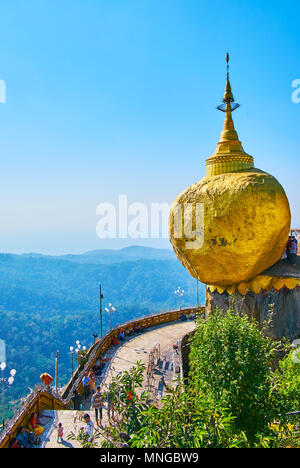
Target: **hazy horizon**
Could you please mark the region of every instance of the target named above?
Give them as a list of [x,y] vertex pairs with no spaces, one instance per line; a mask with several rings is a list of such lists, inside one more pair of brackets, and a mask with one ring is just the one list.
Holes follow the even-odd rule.
[[167,250],[173,252],[173,249],[170,243],[164,247],[164,246],[147,245],[143,244],[133,243],[127,245],[121,246],[116,246],[113,242],[111,247],[108,246],[104,247],[88,248],[79,249],[75,251],[67,250],[59,250],[55,251],[51,249],[44,251],[14,251],[8,250],[6,251],[0,250],[0,254],[26,255],[27,254],[36,254],[54,256],[61,256],[70,254],[71,255],[80,255],[95,251],[102,250],[108,250],[117,251],[132,247],[138,247],[154,249],[159,250]]

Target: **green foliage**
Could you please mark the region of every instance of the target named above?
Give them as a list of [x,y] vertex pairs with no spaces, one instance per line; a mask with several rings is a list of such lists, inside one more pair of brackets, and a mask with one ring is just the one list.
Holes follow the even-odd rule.
[[[166,396],[162,401],[161,407],[153,406],[147,399],[147,394],[143,393],[139,396],[137,389],[141,386],[144,367],[137,363],[137,367],[133,367],[126,375],[117,377],[110,388],[110,396],[116,403],[114,420],[105,429],[105,438],[100,445],[106,448],[127,446],[134,448],[168,447],[173,448],[228,448],[256,446],[261,447],[269,447],[273,441],[272,437],[259,435],[255,443],[251,445],[244,432],[234,433],[234,418],[227,409],[216,403],[205,395],[192,387],[184,388],[180,382],[173,388],[169,388]],[[132,400],[128,401],[129,391],[133,394]]]
[[279,361],[279,369],[277,372],[277,376],[276,385],[280,395],[282,407],[286,409],[288,413],[289,412],[300,410],[300,347],[296,350],[292,349],[283,359]]
[[197,392],[190,390],[184,390],[180,383],[173,389],[169,389],[167,396],[163,399],[161,408],[150,407],[143,415],[143,427],[135,434],[131,438],[131,447],[144,448],[152,447],[189,448],[230,448],[244,446],[248,443],[244,433],[235,436],[232,430],[232,424],[233,418],[228,411]]
[[256,322],[250,320],[245,316],[238,316],[229,310],[224,317],[221,312],[214,313],[205,321],[199,321],[191,346],[191,385],[228,409],[234,417],[234,423],[237,430],[244,431],[247,436],[251,438],[267,429],[268,424],[278,413],[278,402],[272,391],[272,371],[271,367],[275,354],[277,344],[262,335]]
[[139,391],[142,387],[143,383],[143,373],[146,367],[139,361],[128,371],[114,377],[110,385],[109,390],[105,395],[109,399],[114,408],[113,415],[111,418],[111,424],[106,429],[106,434],[108,438],[103,443],[102,447],[111,447],[117,444],[121,446],[135,433],[142,427],[143,421],[143,413],[149,406],[147,402],[149,396],[147,392]]
[[88,434],[82,429],[84,428],[80,428],[77,435],[72,432],[67,436],[68,441],[69,440],[74,440],[78,441],[82,448],[94,448],[98,447],[98,440],[101,436],[101,435],[100,431],[96,429],[94,436],[92,441],[89,440],[90,438]]
[[76,358],[77,364],[78,362],[79,367],[83,367],[86,363],[88,360],[88,351],[85,349],[80,349],[77,354]]

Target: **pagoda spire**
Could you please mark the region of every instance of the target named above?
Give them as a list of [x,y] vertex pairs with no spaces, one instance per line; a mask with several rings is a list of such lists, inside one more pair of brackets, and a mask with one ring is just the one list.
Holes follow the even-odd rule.
[[222,101],[224,102],[216,108],[225,113],[224,125],[220,137],[215,153],[206,161],[207,171],[207,175],[216,175],[228,172],[233,172],[253,167],[254,162],[253,157],[247,154],[244,150],[236,132],[232,116],[232,112],[237,109],[240,105],[234,101],[229,76],[229,53],[226,54],[227,70],[227,76],[224,95]]
[[233,97],[230,83],[229,78],[229,53],[226,53],[227,71],[227,78],[226,82],[224,95],[223,98],[223,102],[225,103],[229,103],[234,102],[234,97]]
[[220,141],[230,141],[228,140],[238,141],[238,135],[235,129],[232,117],[232,112],[240,106],[239,104],[234,102],[234,99],[229,78],[229,55],[227,52],[226,56],[227,68],[227,76],[224,95],[223,96],[223,104],[217,107],[218,110],[225,112],[225,118],[224,123],[223,130],[220,137]]

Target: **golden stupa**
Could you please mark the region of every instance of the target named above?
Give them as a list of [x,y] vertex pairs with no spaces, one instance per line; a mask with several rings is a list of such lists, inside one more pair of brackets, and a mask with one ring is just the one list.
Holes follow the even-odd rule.
[[271,266],[281,258],[287,243],[290,227],[290,211],[288,199],[283,188],[273,176],[254,167],[254,158],[245,152],[236,132],[232,118],[232,113],[239,105],[234,102],[229,79],[228,63],[229,57],[227,53],[227,80],[222,105],[217,108],[225,113],[224,126],[215,153],[206,160],[206,177],[184,190],[175,200],[170,210],[170,241],[179,260],[195,278],[208,285],[229,286],[247,281]]

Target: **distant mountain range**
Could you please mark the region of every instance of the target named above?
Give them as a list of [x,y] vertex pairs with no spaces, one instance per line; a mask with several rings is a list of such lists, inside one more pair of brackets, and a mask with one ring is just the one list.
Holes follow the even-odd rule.
[[82,254],[71,254],[56,256],[51,256],[34,253],[28,253],[20,255],[23,257],[28,257],[37,258],[44,257],[72,261],[80,263],[101,264],[105,264],[118,263],[126,261],[134,261],[143,259],[162,260],[175,260],[176,257],[172,249],[159,249],[140,246],[129,246],[131,247],[126,247],[119,250],[107,249],[100,249],[86,252]]
[[172,250],[141,247],[129,247],[119,250],[98,250],[76,255],[49,256],[35,253],[18,255],[14,254],[0,254],[0,306],[16,310],[32,310],[37,307],[49,314],[52,309],[62,312],[66,309],[79,309],[96,310],[98,302],[98,289],[101,282],[106,300],[121,306],[147,307],[151,311],[177,307],[178,302],[173,290],[180,286],[186,291],[182,300],[183,304],[194,305],[196,300],[196,280],[192,278],[176,258]]

